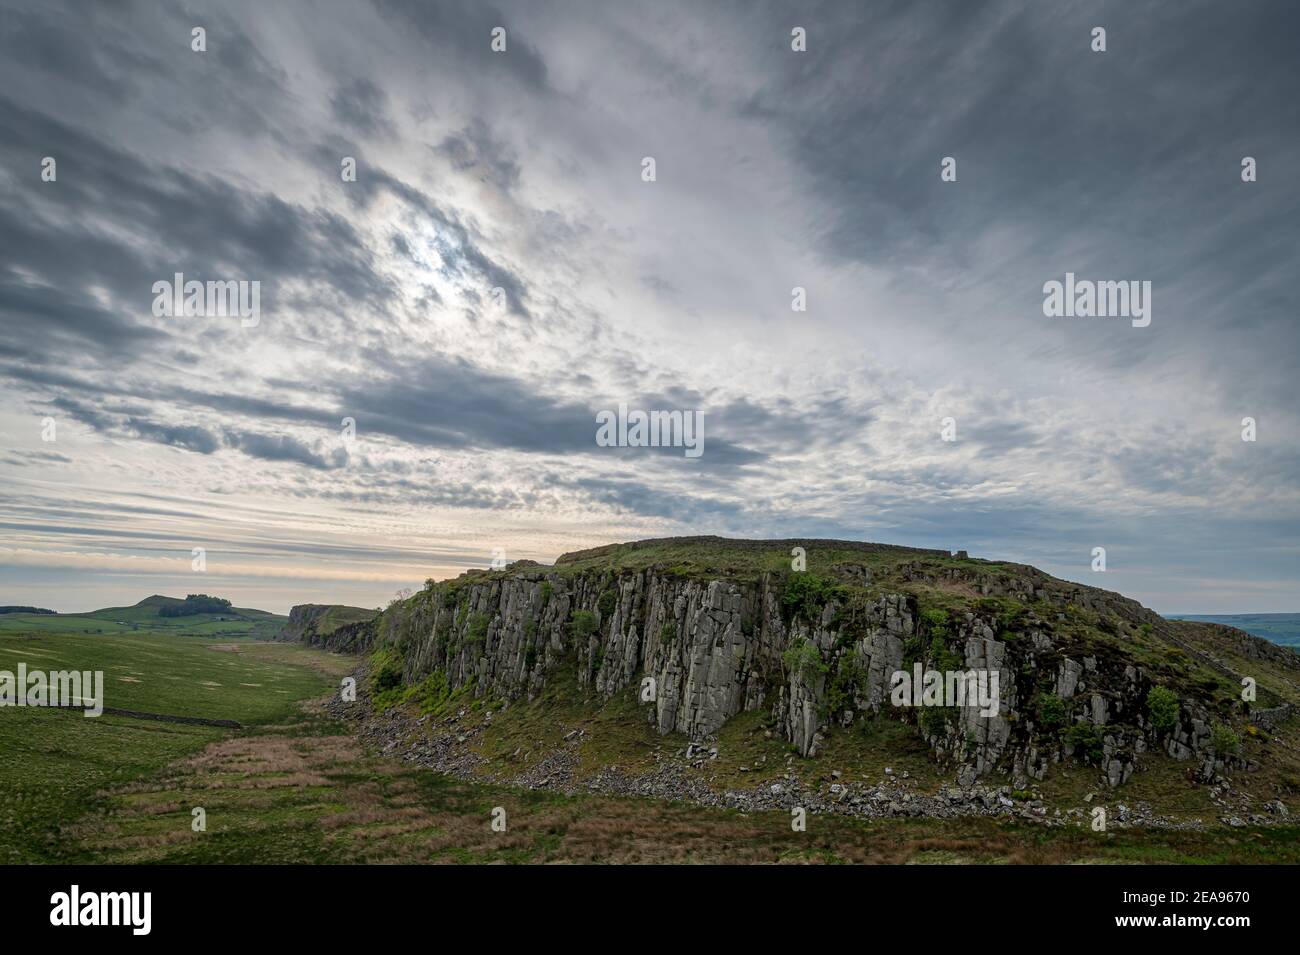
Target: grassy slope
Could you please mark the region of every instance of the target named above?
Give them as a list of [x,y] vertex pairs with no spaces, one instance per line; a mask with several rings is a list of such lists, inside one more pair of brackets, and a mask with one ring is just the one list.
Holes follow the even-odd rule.
[[314,629],[318,635],[325,636],[343,626],[372,619],[379,614],[377,610],[340,605],[331,605],[314,623]]
[[[0,668],[14,672],[21,660],[30,669],[102,670],[105,675],[105,705],[121,708],[256,723],[279,718],[295,710],[297,700],[324,692],[334,683],[321,669],[320,659],[332,659],[299,647],[242,642],[215,645],[199,640],[177,640],[173,633],[99,634],[41,632],[25,634],[0,633]],[[78,711],[7,707],[0,713],[0,841],[0,862],[27,862],[63,858],[68,850],[58,836],[58,826],[94,805],[99,790],[127,782],[230,734],[217,728],[150,722],[115,716],[87,718]]]

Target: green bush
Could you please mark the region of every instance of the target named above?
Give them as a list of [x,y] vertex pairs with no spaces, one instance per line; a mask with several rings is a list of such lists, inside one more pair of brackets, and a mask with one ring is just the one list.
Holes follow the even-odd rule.
[[673,642],[677,636],[677,632],[675,624],[671,623],[664,623],[661,628],[660,635],[660,639],[661,643],[668,644]]
[[802,638],[787,649],[783,655],[783,661],[788,672],[798,675],[805,684],[811,684],[818,675],[826,673],[829,667],[822,661],[820,652],[807,638]]
[[447,700],[451,693],[448,677],[443,670],[439,669],[432,673],[423,681],[412,689],[412,697],[416,700],[422,714],[426,714],[436,711]]
[[905,639],[903,643],[903,659],[904,667],[908,669],[912,668],[913,664],[920,660],[922,649],[922,644],[921,639],[918,635],[914,634]]
[[577,639],[585,639],[597,632],[598,626],[597,616],[592,612],[579,610],[575,612],[570,623],[570,634]]
[[1175,725],[1179,710],[1179,699],[1171,690],[1161,686],[1155,686],[1150,689],[1147,695],[1147,707],[1149,717],[1154,728],[1161,731],[1167,731]]
[[485,640],[490,622],[490,616],[484,613],[474,613],[469,616],[467,632],[467,643],[479,643]]
[[954,711],[956,707],[944,707],[927,706],[919,708],[918,723],[927,736],[942,736],[946,731],[948,717]]
[[929,649],[929,658],[928,667],[933,670],[948,671],[957,671],[962,669],[964,661],[959,655],[948,647],[943,637],[936,633],[932,638]]
[[937,608],[930,608],[921,610],[920,619],[930,634],[944,637],[949,634],[949,619],[947,611]]
[[1227,725],[1216,723],[1211,728],[1211,748],[1215,755],[1221,757],[1236,754],[1240,748],[1240,740],[1236,733]]
[[393,648],[385,646],[378,649],[371,655],[370,666],[370,686],[372,694],[378,695],[401,685],[403,677],[402,660],[399,654]]
[[1100,728],[1092,724],[1082,723],[1071,726],[1065,735],[1065,741],[1073,747],[1077,756],[1081,757],[1084,761],[1091,764],[1099,762],[1103,754],[1103,737]]
[[1064,700],[1054,693],[1045,693],[1040,696],[1038,707],[1039,720],[1046,727],[1056,727],[1064,724],[1067,714],[1067,708]]
[[867,681],[867,673],[852,655],[846,654],[840,657],[838,665],[827,687],[824,709],[824,715],[832,716],[847,708],[852,704],[857,686],[864,685]]
[[617,602],[617,595],[615,591],[611,589],[603,592],[598,599],[597,604],[597,608],[603,617],[609,616],[615,609]]
[[803,571],[792,574],[786,583],[781,598],[782,607],[792,617],[801,616],[810,622],[815,621],[828,600],[839,593],[838,586],[810,572]]

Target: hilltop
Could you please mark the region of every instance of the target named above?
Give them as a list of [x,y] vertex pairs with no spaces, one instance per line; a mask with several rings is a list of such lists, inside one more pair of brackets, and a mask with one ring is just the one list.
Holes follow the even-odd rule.
[[305,604],[293,606],[288,621],[276,639],[306,643],[312,646],[329,645],[332,649],[351,650],[353,638],[365,632],[364,627],[378,616],[381,611],[344,605]]
[[11,613],[0,616],[0,631],[115,633],[134,631],[169,631],[228,637],[246,636],[261,639],[270,639],[277,635],[288,621],[287,617],[258,609],[233,607],[225,600],[200,595],[178,598],[154,594],[131,606],[113,607],[81,613]]

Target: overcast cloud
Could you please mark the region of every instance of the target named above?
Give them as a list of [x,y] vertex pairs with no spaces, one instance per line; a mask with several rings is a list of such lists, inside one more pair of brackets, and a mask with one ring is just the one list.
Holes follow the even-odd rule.
[[[676,534],[846,537],[971,551],[1121,591],[1165,612],[1300,611],[1297,235],[1300,150],[1300,14],[1291,2],[889,2],[866,4],[516,2],[7,2],[0,34],[0,602],[79,610],[201,590],[280,612],[299,602],[383,603],[398,589],[506,557],[539,559],[613,540]],[[1043,284],[1065,276],[1152,282],[1152,322],[1044,317]],[[596,446],[595,413],[619,407],[702,411],[705,453]],[[177,273],[196,279],[260,281],[261,318],[154,316],[152,285]],[[1107,547],[1107,574],[1089,571],[1095,546]],[[192,547],[207,549],[207,574],[190,571]],[[1258,182],[1241,182],[1243,156],[1258,160]],[[1107,52],[1090,50],[1092,27],[1107,28]],[[940,181],[944,156],[957,158],[957,182]],[[807,53],[789,48],[794,26],[807,29]],[[807,289],[807,312],[791,311],[793,287]],[[43,157],[57,159],[57,181],[41,181]],[[1240,440],[1245,416],[1257,420],[1258,441]],[[495,26],[507,28],[506,52],[489,47]],[[208,51],[191,50],[191,29],[202,26]],[[641,181],[645,156],[655,157],[657,181]],[[356,182],[341,179],[343,157],[356,159]]]

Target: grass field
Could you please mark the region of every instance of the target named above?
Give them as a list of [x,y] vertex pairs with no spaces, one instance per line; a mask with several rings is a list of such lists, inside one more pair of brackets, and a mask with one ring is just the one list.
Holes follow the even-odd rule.
[[[0,669],[102,669],[108,706],[241,721],[244,731],[106,716],[88,720],[77,711],[5,707],[0,717],[0,862],[173,863],[761,862],[765,863],[1300,862],[1300,831],[1294,828],[1213,829],[1206,832],[1116,831],[1105,834],[979,819],[862,821],[832,816],[810,816],[807,832],[793,832],[786,813],[709,810],[686,804],[585,794],[570,796],[448,777],[366,749],[348,726],[330,718],[321,703],[357,661],[294,645],[208,639],[171,633],[101,634],[34,632],[0,634]],[[738,759],[752,760],[768,749],[756,728],[739,721],[732,731]],[[520,707],[534,734],[549,732],[561,723],[551,700]],[[494,832],[490,822],[495,806],[506,811],[507,829]],[[487,742],[503,752],[519,743],[506,733]],[[191,825],[196,806],[206,812],[207,829],[196,833]],[[592,718],[620,725],[626,716],[615,709]],[[598,762],[615,754],[594,752],[586,755]]]
[[[21,661],[31,670],[103,670],[105,706],[141,711],[257,723],[280,718],[295,711],[299,700],[324,693],[336,684],[329,663],[340,669],[344,661],[297,646],[243,642],[220,643],[168,633],[100,634],[36,632],[26,634],[0,633],[0,669],[15,672]],[[87,719],[80,710],[0,707],[0,821],[0,863],[62,859],[66,851],[58,836],[58,826],[92,808],[100,791],[135,779],[231,734],[218,728],[149,721],[109,715]]]

